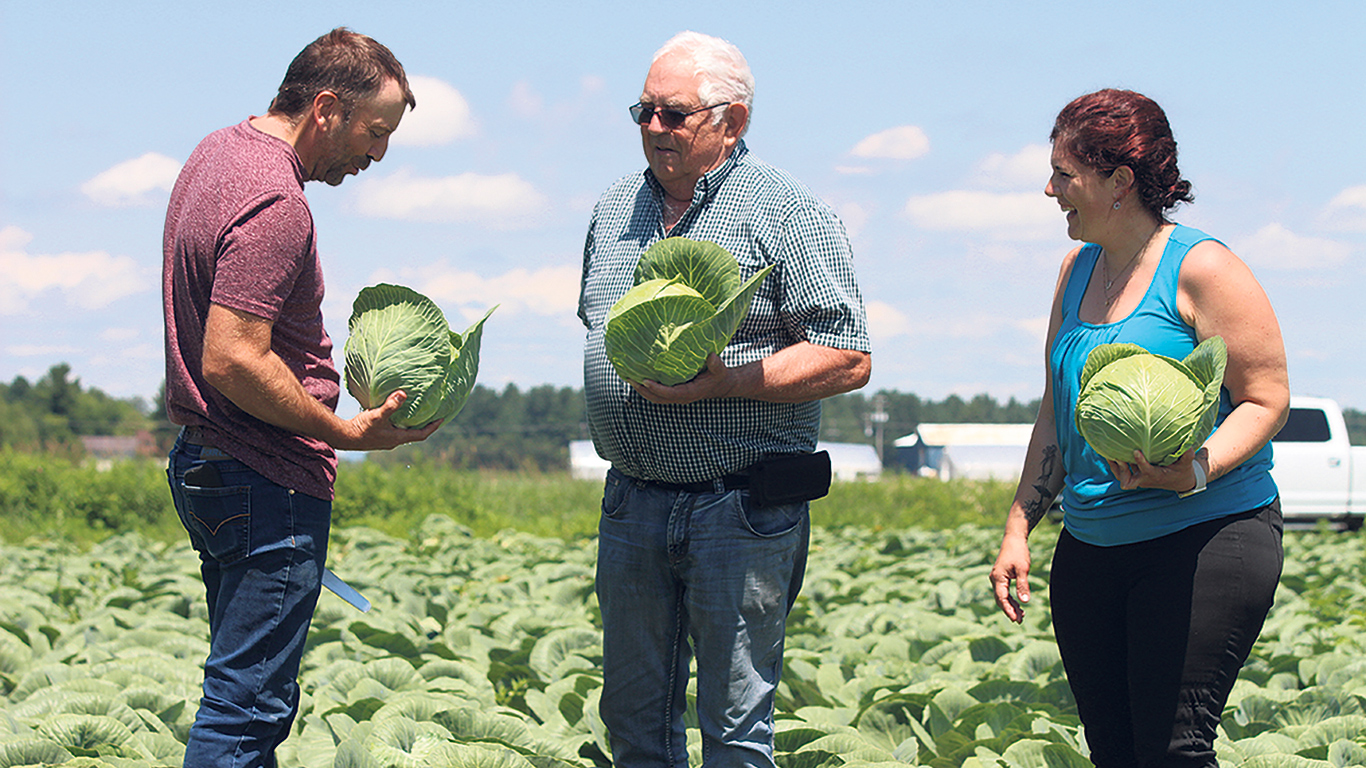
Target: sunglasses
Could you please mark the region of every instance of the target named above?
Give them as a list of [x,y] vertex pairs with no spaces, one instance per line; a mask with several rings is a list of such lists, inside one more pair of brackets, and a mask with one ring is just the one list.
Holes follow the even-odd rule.
[[628,108],[634,123],[641,125],[648,125],[655,116],[659,117],[661,125],[668,130],[673,130],[682,126],[688,116],[724,106],[729,106],[732,102],[728,102],[699,108],[688,112],[672,109],[662,109],[638,103]]

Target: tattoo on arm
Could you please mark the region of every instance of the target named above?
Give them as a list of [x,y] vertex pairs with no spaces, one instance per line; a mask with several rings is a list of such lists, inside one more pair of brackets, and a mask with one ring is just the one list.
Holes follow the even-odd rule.
[[1058,455],[1058,448],[1054,445],[1049,445],[1044,448],[1042,457],[1040,474],[1037,480],[1033,483],[1032,487],[1038,494],[1038,498],[1027,501],[1024,505],[1028,525],[1030,532],[1042,520],[1050,506],[1056,494],[1052,491],[1050,482],[1055,471]]

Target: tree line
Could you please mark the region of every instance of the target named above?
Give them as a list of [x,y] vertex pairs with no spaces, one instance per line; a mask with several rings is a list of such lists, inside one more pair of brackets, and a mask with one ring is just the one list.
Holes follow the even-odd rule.
[[51,367],[44,376],[33,382],[19,375],[9,384],[0,383],[0,447],[26,451],[81,452],[81,436],[131,436],[154,429],[155,420],[150,417],[151,405],[138,398],[120,399],[112,397],[97,389],[83,387],[79,378],[74,378],[69,365],[62,363]]
[[[423,443],[368,455],[369,460],[385,464],[421,461],[462,468],[544,471],[567,469],[569,441],[589,438],[582,390],[544,385],[523,389],[511,383],[499,390],[478,384],[460,413]],[[150,436],[143,444],[153,446],[146,452],[165,454],[179,429],[165,418],[162,389],[151,404],[140,398],[116,399],[95,388],[85,388],[66,363],[53,366],[44,376],[32,383],[20,375],[8,384],[0,382],[0,448],[81,454],[83,436]],[[954,394],[936,402],[913,394],[885,390],[876,392],[853,392],[824,400],[821,436],[822,441],[875,444],[880,437],[886,464],[894,461],[893,440],[913,432],[920,423],[1032,423],[1039,404],[1008,399],[1004,404],[983,393],[967,400]],[[1353,444],[1366,444],[1366,411],[1345,410]]]
[[[568,442],[589,438],[584,397],[580,389],[547,385],[522,390],[510,383],[500,392],[478,384],[460,413],[425,442],[371,455],[371,460],[383,463],[408,462],[419,456],[461,467],[487,467],[516,470],[558,470],[568,468]],[[991,423],[1032,422],[1038,402],[1024,404],[1012,399],[1002,405],[985,394],[966,400],[953,395],[938,403],[907,394],[885,391],[870,395],[851,393],[827,399],[823,403],[821,440],[870,444],[881,433],[886,449],[884,456],[892,458],[891,441],[910,432],[921,422],[958,422]]]

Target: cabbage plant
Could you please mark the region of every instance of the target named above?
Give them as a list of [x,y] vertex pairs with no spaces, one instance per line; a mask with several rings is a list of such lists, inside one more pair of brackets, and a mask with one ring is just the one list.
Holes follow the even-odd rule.
[[746,315],[755,292],[773,266],[764,267],[747,280],[741,281],[739,265],[733,255],[715,243],[675,237],[658,241],[642,255],[634,274],[634,286],[609,310],[605,333],[606,354],[620,377],[632,381],[654,380],[668,386],[688,381],[704,368],[707,357],[724,349]]
[[462,408],[475,383],[483,325],[495,307],[462,334],[451,330],[439,307],[428,298],[407,287],[380,283],[362,290],[354,302],[345,349],[345,370],[347,389],[365,409],[379,407],[393,391],[403,390],[408,398],[390,419],[398,427],[415,428],[455,415]]
[[1133,450],[1140,450],[1153,465],[1168,465],[1188,451],[1199,447],[1213,433],[1227,358],[1227,348],[1221,337],[1213,336],[1200,343],[1183,361],[1147,352],[1143,347],[1129,343],[1104,344],[1092,350],[1082,371],[1080,392],[1075,409],[1075,426],[1090,446],[1104,458],[1121,463],[1133,462]]

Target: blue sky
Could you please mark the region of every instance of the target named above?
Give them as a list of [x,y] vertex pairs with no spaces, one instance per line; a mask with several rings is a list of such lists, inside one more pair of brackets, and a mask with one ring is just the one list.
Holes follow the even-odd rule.
[[567,3],[146,2],[45,4],[0,0],[0,381],[40,377],[54,364],[68,362],[84,384],[121,397],[153,397],[163,377],[159,283],[163,210],[175,172],[203,135],[265,110],[289,61],[309,41],[338,24],[374,36],[394,50],[413,79],[419,107],[404,119],[385,160],[337,188],[309,184],[329,294],[323,311],[340,358],[351,301],[362,287],[381,281],[404,283],[435,298],[459,329],[500,303],[485,329],[481,384],[581,386],[582,329],[574,313],[583,238],[592,204],[612,181],[643,166],[638,133],[628,118],[654,50],[677,30],[694,29],[730,39],[748,56],[758,87],[748,145],[761,158],[792,172],[839,211],[851,234],[873,334],[874,372],[868,390],[892,389],[937,399],[953,394],[1032,399],[1042,390],[1042,336],[1059,262],[1069,247],[1062,215],[1041,193],[1048,174],[1047,137],[1055,113],[1074,96],[1110,85],[1145,92],[1166,108],[1198,200],[1175,217],[1222,239],[1250,264],[1271,297],[1286,339],[1293,390],[1366,409],[1366,165],[1363,161],[1366,6],[1359,2],[1157,2],[1138,7],[1093,3],[764,2],[659,4]]

